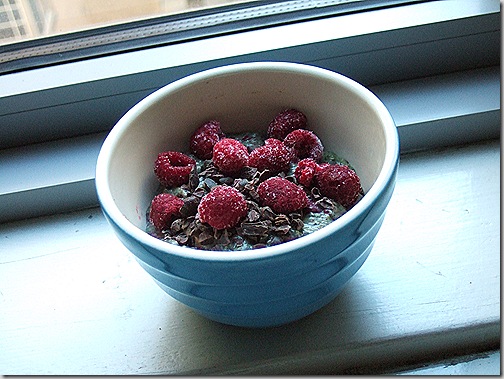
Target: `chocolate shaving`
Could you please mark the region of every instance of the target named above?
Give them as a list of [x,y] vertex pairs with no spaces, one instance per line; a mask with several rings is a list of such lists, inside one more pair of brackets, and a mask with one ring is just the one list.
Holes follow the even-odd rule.
[[241,171],[241,178],[249,180],[252,180],[254,176],[255,176],[258,170],[256,169],[258,168],[246,166]]
[[217,186],[216,180],[215,182],[212,178],[205,178],[203,182],[204,186],[209,190],[210,190],[216,186]]
[[253,209],[251,209],[248,213],[246,219],[247,221],[252,222],[259,220],[261,215],[260,214],[257,210]]
[[201,177],[208,178],[212,179],[214,182],[218,182],[220,179],[224,177],[224,176],[213,164],[211,160],[206,160],[208,161],[205,161],[202,168],[202,172],[200,174]]
[[[262,182],[275,175],[274,174],[272,171],[271,171],[267,169],[259,173],[259,176],[255,175],[255,179],[259,180],[258,181],[258,183]],[[281,175],[279,174],[278,174],[279,176]]]
[[193,193],[193,195],[199,199],[203,198],[202,197],[208,193],[203,187],[198,187]]
[[178,234],[175,238],[175,239],[179,244],[184,245],[186,244],[189,238],[187,235],[182,233],[183,234]]
[[302,231],[304,227],[304,223],[302,219],[292,219],[291,225],[292,226],[290,227],[296,231]]
[[181,209],[180,208],[180,213],[183,217],[194,216],[197,214],[197,211],[200,200],[201,199],[193,195],[192,195],[188,197],[183,199],[184,203]]
[[287,215],[283,214],[279,214],[275,217],[274,221],[274,225],[277,226],[288,225],[289,223],[289,218]]
[[226,229],[225,229],[219,233],[220,235],[216,237],[216,244],[219,245],[226,246],[230,243],[229,234],[228,230]]
[[321,208],[323,212],[327,214],[334,220],[340,217],[345,213],[346,213],[346,209],[341,205],[337,202],[327,197],[324,197],[319,200],[317,200],[315,204]]
[[260,200],[260,198],[256,190],[250,190],[249,192],[249,196],[255,201],[259,202]]
[[206,245],[214,242],[214,237],[212,232],[207,230],[203,230],[196,236],[195,236],[197,240],[197,243],[201,245]]
[[[317,187],[305,189],[310,202],[305,209],[287,214],[276,213],[270,207],[261,205],[257,190],[257,185],[276,174],[268,170],[260,171],[256,168],[246,166],[234,177],[223,175],[213,164],[211,160],[206,160],[201,163],[199,174],[195,164],[190,174],[188,183],[172,190],[172,193],[181,198],[185,202],[180,210],[180,216],[172,222],[171,226],[160,233],[155,231],[151,224],[147,225],[150,234],[156,235],[168,242],[180,245],[209,250],[229,250],[254,249],[279,244],[299,237],[303,235],[305,215],[320,212],[327,214],[332,220],[336,219],[346,212],[345,208],[333,200],[322,195]],[[243,194],[248,206],[248,212],[240,224],[233,228],[221,230],[216,230],[200,221],[197,211],[201,199],[217,185],[231,185]],[[277,175],[297,184],[297,180],[290,169],[288,173],[282,172]]]
[[173,233],[177,233],[183,230],[183,225],[185,221],[182,219],[177,219],[173,221],[171,225],[170,230]]
[[261,221],[259,222],[242,222],[241,226],[240,227],[239,233],[244,236],[248,236],[255,237],[260,236],[267,235],[268,232],[271,226],[270,224],[269,224],[265,221]]
[[232,185],[235,180],[234,178],[228,177],[223,177],[219,179],[219,183],[222,184],[228,185]]
[[197,188],[199,184],[199,178],[196,166],[197,165],[193,166],[193,167],[189,176],[189,181],[188,186],[190,190],[193,190]]
[[276,215],[276,214],[270,207],[266,206],[267,207],[261,207],[261,219],[266,219],[272,221],[275,219]]

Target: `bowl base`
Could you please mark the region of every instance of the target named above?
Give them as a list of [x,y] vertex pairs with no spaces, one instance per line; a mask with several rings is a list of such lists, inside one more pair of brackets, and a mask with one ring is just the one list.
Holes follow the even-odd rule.
[[[313,290],[301,295],[304,299],[299,299],[300,302],[309,304],[301,308],[295,305],[295,297],[292,302],[293,306],[285,310],[285,300],[281,300],[278,304],[271,303],[261,304],[255,304],[242,306],[236,305],[226,305],[204,304],[202,307],[202,300],[193,297],[174,290],[155,279],[154,280],[166,293],[176,300],[187,306],[200,315],[206,318],[223,324],[248,328],[267,328],[281,326],[301,319],[308,316],[322,308],[335,299],[353,276],[361,267],[369,255],[374,244],[374,240],[357,260],[337,273]],[[251,313],[251,308],[253,312],[259,315],[251,317],[245,313]],[[306,301],[306,298],[316,299],[312,302]],[[203,307],[208,308],[203,311]],[[216,310],[221,313],[215,313]]]

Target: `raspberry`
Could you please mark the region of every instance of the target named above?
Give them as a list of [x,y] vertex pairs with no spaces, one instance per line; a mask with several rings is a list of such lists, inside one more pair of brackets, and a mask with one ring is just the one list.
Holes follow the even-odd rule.
[[248,164],[249,154],[245,145],[235,139],[227,138],[223,138],[214,145],[212,160],[214,165],[223,173],[227,175],[231,175],[235,174]]
[[237,225],[243,217],[247,216],[248,210],[248,205],[243,195],[236,189],[232,187],[223,185],[219,185],[214,187],[211,191],[202,198],[198,206],[198,212],[201,222],[207,223],[215,229],[224,229],[231,228]]
[[196,164],[195,160],[185,154],[175,151],[167,151],[159,154],[155,162],[154,171],[161,184],[168,188],[179,186],[188,182],[191,171]]
[[190,139],[190,149],[198,158],[203,159],[211,159],[214,145],[221,139],[224,138],[224,134],[221,130],[219,121],[212,120],[205,123],[200,126],[192,135]]
[[311,187],[317,170],[319,169],[319,165],[311,158],[306,158],[301,160],[296,167],[294,174],[298,182],[306,187]]
[[286,179],[279,177],[272,177],[258,185],[257,192],[261,201],[262,205],[271,207],[269,208],[278,213],[290,213],[308,206],[308,197],[302,188]]
[[180,216],[180,210],[184,203],[183,200],[171,194],[166,193],[162,193],[155,196],[152,201],[150,210],[149,214],[149,218],[152,223],[157,231],[161,231],[166,228],[169,227],[174,219]]
[[321,142],[319,138],[311,131],[304,129],[297,129],[288,134],[285,138],[283,142],[288,148],[292,149],[297,160],[301,160],[305,158],[310,158],[317,162],[320,162],[323,156],[323,147]]
[[275,173],[288,170],[292,156],[292,152],[280,141],[273,138],[265,139],[265,145],[255,148],[250,154],[248,165],[256,168],[261,171],[267,169]]
[[274,138],[282,140],[291,132],[296,129],[305,129],[307,126],[307,119],[305,115],[301,112],[295,109],[287,109],[275,116],[275,117],[270,123],[268,127],[267,134],[268,138]]
[[316,174],[315,178],[321,193],[326,196],[335,200],[346,208],[348,208],[355,204],[362,190],[360,179],[353,169],[346,166],[338,164],[327,164],[320,167]]

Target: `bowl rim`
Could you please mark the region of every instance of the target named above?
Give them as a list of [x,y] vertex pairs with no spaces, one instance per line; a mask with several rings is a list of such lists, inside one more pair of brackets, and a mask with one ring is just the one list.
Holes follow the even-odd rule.
[[[399,159],[399,139],[396,126],[387,108],[370,90],[357,82],[339,73],[315,66],[297,63],[275,61],[239,63],[216,67],[189,75],[168,84],[155,91],[141,100],[126,112],[110,131],[103,143],[99,153],[96,165],[95,185],[100,206],[113,223],[131,237],[155,250],[180,257],[213,261],[239,261],[269,258],[308,246],[338,231],[372,206],[378,196],[385,188],[394,175]],[[234,251],[221,251],[197,249],[168,243],[148,234],[147,232],[136,226],[125,217],[115,203],[107,183],[109,178],[108,171],[108,163],[117,144],[126,131],[130,120],[134,119],[146,109],[159,97],[163,97],[171,92],[175,92],[198,81],[204,81],[216,76],[232,74],[250,70],[261,71],[279,71],[306,74],[332,80],[336,79],[343,86],[362,97],[371,104],[383,121],[386,149],[385,156],[381,171],[371,187],[358,203],[342,216],[324,227],[314,232],[287,242],[263,248]]]

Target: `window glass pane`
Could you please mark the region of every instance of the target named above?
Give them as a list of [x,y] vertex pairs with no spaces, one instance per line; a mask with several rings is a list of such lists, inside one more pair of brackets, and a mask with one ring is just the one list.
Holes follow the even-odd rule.
[[0,0],[0,11],[2,15],[0,22],[0,74],[70,61],[86,59],[99,55],[112,54],[202,38],[299,22],[408,3],[424,2],[428,0],[205,0]]
[[[0,34],[0,45],[16,42],[23,40],[56,35],[85,30],[122,23],[204,9],[219,7],[238,3],[257,2],[252,0],[106,0],[11,0],[0,2],[0,27],[8,29]],[[22,26],[29,31],[23,35],[15,30]]]

